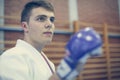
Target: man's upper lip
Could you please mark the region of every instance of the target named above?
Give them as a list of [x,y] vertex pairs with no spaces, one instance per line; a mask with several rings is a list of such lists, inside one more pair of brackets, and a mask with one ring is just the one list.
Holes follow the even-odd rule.
[[47,31],[42,33],[44,33],[44,34],[48,33],[52,34],[52,32],[51,31]]

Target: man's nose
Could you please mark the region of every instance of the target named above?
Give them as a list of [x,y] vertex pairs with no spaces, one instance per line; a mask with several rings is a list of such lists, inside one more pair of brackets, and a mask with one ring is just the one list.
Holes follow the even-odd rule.
[[51,29],[52,27],[52,22],[49,20],[47,20],[45,26],[45,28]]
[[46,30],[47,29],[51,29],[52,27],[52,25],[50,23],[49,25],[45,25]]

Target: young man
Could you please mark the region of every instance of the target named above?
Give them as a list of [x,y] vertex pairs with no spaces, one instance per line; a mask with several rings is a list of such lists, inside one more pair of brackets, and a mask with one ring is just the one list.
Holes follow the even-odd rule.
[[[44,0],[41,0],[37,1],[33,1],[26,4],[22,12],[21,17],[21,25],[24,31],[24,40],[17,40],[16,46],[8,50],[1,55],[3,56],[0,56],[0,80],[72,80],[72,78],[75,78],[78,74],[83,66],[84,65],[78,65],[80,59],[81,61],[84,60],[85,60],[89,57],[88,56],[81,59],[78,58],[81,58],[83,56],[83,52],[81,56],[81,54],[78,48],[74,44],[81,46],[82,44],[79,43],[79,39],[81,37],[81,33],[74,35],[78,37],[76,37],[72,39],[71,40],[68,44],[67,47],[68,48],[67,52],[70,53],[72,52],[70,56],[63,59],[57,70],[57,74],[55,73],[55,69],[54,65],[46,56],[42,51],[42,50],[45,46],[46,45],[50,43],[52,39],[55,26],[54,25],[54,21],[55,19],[53,6],[48,2]],[[98,39],[96,44],[100,44],[94,48],[98,48],[101,44],[101,41]],[[87,29],[86,28],[85,33],[88,32],[87,34],[91,33],[90,30],[91,29]],[[80,53],[80,56],[78,56],[78,53]],[[88,36],[88,41],[90,40]],[[72,63],[70,60],[70,59],[73,61]],[[74,54],[75,51],[77,53]],[[74,50],[74,52],[73,53],[72,51]],[[75,70],[78,69],[79,71]],[[78,41],[76,42],[77,39]],[[71,47],[74,46],[73,48]],[[59,78],[58,76],[59,74]]]
[[50,61],[48,59],[42,51],[42,50],[44,47],[46,45],[51,42],[52,39],[55,26],[54,25],[55,16],[54,15],[54,11],[53,7],[49,2],[41,0],[42,1],[33,1],[28,3],[24,8],[21,15],[21,25],[24,31],[24,40],[17,40],[17,43],[15,47],[4,52],[2,56],[1,57],[2,61],[1,59],[2,64],[0,66],[3,68],[0,70],[1,72],[1,80],[38,80],[48,80],[52,75],[55,70],[53,63]]

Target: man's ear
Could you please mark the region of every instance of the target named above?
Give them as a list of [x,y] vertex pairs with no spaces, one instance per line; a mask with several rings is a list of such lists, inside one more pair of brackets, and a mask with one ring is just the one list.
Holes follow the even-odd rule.
[[29,29],[28,31],[28,26],[27,22],[21,22],[21,26],[26,34],[27,32],[28,34]]

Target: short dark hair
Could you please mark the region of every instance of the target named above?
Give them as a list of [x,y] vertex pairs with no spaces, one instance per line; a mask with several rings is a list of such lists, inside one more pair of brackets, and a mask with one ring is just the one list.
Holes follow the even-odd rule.
[[21,14],[21,22],[26,21],[24,22],[29,22],[29,20],[31,13],[32,9],[36,8],[41,7],[49,11],[54,12],[54,8],[52,4],[46,0],[41,0],[37,1],[33,1],[29,2],[25,5],[23,10]]

